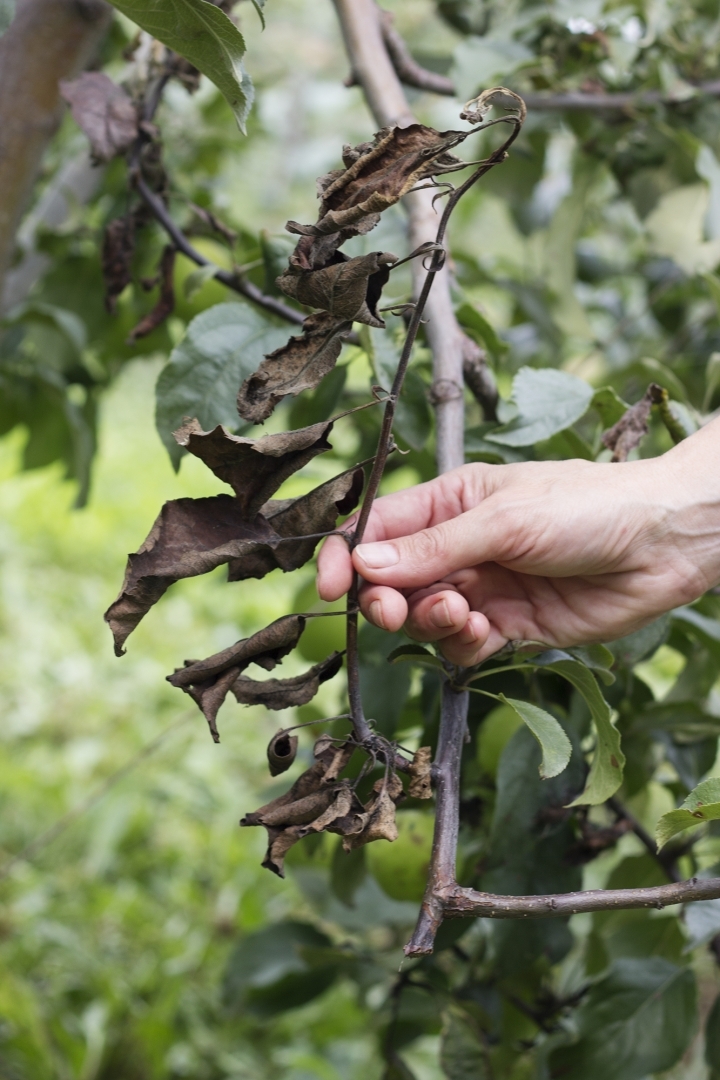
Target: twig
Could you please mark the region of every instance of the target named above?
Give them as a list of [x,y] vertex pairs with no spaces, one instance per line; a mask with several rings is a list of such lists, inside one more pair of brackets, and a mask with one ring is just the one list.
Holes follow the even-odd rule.
[[[538,93],[521,93],[529,109],[552,111],[624,111],[661,104],[671,106],[686,104],[688,99],[684,97],[680,98],[658,90],[636,92],[605,92],[593,93],[577,91],[556,94]],[[389,12],[381,11],[381,28],[386,47],[398,77],[403,84],[444,96],[458,96],[455,87],[450,78],[422,67],[412,56],[406,43],[394,25],[393,17]],[[697,96],[720,97],[720,80],[713,80],[691,85]]]
[[634,816],[614,795],[607,802],[608,806],[622,819],[627,821],[631,829],[653,857],[659,864],[670,880],[676,883],[680,882],[682,878],[678,870],[675,857],[672,853],[660,852],[654,839]]

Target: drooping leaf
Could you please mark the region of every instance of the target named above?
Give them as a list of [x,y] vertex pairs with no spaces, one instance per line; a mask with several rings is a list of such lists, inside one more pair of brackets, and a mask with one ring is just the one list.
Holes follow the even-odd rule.
[[697,1020],[695,975],[691,969],[679,967],[660,957],[617,960],[605,976],[593,985],[576,1013],[579,1036],[576,1044],[555,1051],[550,1057],[550,1075],[570,1080],[637,1080],[667,1070],[677,1062],[694,1036]]
[[59,85],[62,97],[70,106],[74,119],[89,139],[93,158],[99,162],[105,162],[128,150],[138,135],[138,113],[135,105],[125,90],[114,82],[102,71],[84,72],[74,80],[62,80]]
[[261,514],[248,519],[237,499],[227,495],[196,499],[184,498],[166,503],[141,548],[129,556],[125,579],[119,596],[103,616],[113,632],[116,656],[122,655],[124,642],[146,613],[162,596],[170,585],[181,579],[206,573],[225,563],[256,551],[258,546],[277,544],[279,536]]
[[215,305],[192,320],[184,338],[172,351],[169,362],[160,373],[156,388],[156,426],[176,469],[184,452],[171,434],[189,417],[196,417],[204,430],[210,431],[220,424],[232,430],[238,425],[235,403],[238,387],[257,367],[266,353],[286,341],[287,325],[247,303],[234,302]]
[[220,425],[209,432],[203,431],[197,420],[190,420],[174,433],[177,443],[203,461],[219,479],[231,486],[245,513],[255,514],[289,476],[303,467],[316,456],[332,448],[326,438],[332,429],[334,422],[328,421],[293,431],[251,439],[234,436]]
[[291,337],[287,344],[266,355],[256,371],[244,380],[237,397],[237,411],[242,418],[254,423],[261,423],[269,417],[278,403],[287,395],[297,395],[302,391],[316,387],[334,366],[340,354],[344,339],[351,330],[351,322],[341,321],[325,312],[306,318],[301,336]]
[[584,791],[568,805],[594,805],[602,803],[616,792],[622,782],[625,757],[622,751],[620,733],[613,725],[610,707],[605,700],[591,671],[580,662],[563,660],[547,665],[570,682],[584,698],[590,710],[594,722],[597,738],[590,771]]
[[656,839],[659,850],[676,834],[704,822],[720,819],[720,778],[711,778],[698,785],[686,798],[680,808],[663,814],[656,826]]
[[254,97],[252,84],[242,65],[245,48],[245,42],[239,30],[223,11],[206,0],[113,0],[113,5],[144,30],[184,57],[218,87],[232,109],[241,131],[245,132],[245,123]]
[[293,614],[279,618],[250,637],[242,640],[204,660],[185,662],[185,666],[166,678],[171,685],[183,688],[203,682],[231,668],[238,674],[252,663],[271,671],[297,644],[305,628],[306,620],[302,615]]
[[108,223],[103,236],[102,261],[102,270],[106,293],[106,309],[111,313],[115,312],[117,298],[132,280],[132,262],[135,246],[135,220],[133,214],[127,214]]
[[292,678],[278,680],[274,679],[259,681],[242,676],[238,677],[230,688],[239,703],[250,705],[262,705],[271,710],[278,710],[306,704],[315,696],[320,684],[333,677],[342,667],[342,653],[335,653],[303,674]]
[[270,774],[274,777],[287,771],[293,763],[296,757],[299,740],[298,736],[289,734],[285,729],[281,729],[273,737],[268,745],[267,755]]
[[381,252],[373,252],[366,255],[350,258],[339,253],[329,266],[315,270],[303,270],[291,265],[277,281],[278,287],[286,294],[304,305],[325,311],[339,320],[350,322],[356,321],[376,327],[383,328],[385,324],[377,312],[377,305],[383,289],[389,278],[390,268],[397,260],[397,256]]
[[503,703],[511,707],[521,718],[540,744],[543,754],[540,770],[541,777],[548,778],[558,775],[568,766],[572,753],[572,744],[556,719],[547,712],[530,703],[508,698],[501,693],[499,696]]
[[448,151],[464,141],[471,132],[454,131],[440,132],[420,124],[412,124],[406,127],[385,128],[376,134],[372,142],[361,144],[354,148],[346,147],[343,152],[344,169],[333,171],[318,181],[322,201],[318,222],[313,226],[304,226],[294,222],[287,222],[287,230],[303,235],[320,235],[344,230],[365,231],[377,223],[377,216],[400,199],[420,180],[455,168],[460,160]]
[[522,367],[514,378],[511,397],[517,407],[518,415],[502,428],[488,433],[485,437],[489,442],[516,447],[528,446],[547,439],[569,427],[583,416],[591,404],[594,391],[586,382],[568,373],[554,369],[537,369]]
[[229,692],[238,674],[239,669],[231,667],[194,684],[182,687],[193,698],[206,720],[213,740],[216,744],[220,742],[220,737],[217,725],[217,715]]
[[396,817],[396,803],[404,797],[403,784],[394,773],[376,782],[370,796],[364,807],[364,812],[361,816],[361,828],[348,830],[344,833],[343,848],[348,851],[380,839],[394,842],[398,836]]
[[362,468],[354,468],[317,487],[306,495],[287,500],[271,500],[263,506],[262,513],[278,537],[310,537],[272,546],[258,546],[246,550],[243,555],[230,560],[228,580],[235,581],[262,577],[277,567],[286,572],[299,568],[311,558],[323,534],[335,528],[338,516],[348,514],[356,507],[364,484],[364,474]]

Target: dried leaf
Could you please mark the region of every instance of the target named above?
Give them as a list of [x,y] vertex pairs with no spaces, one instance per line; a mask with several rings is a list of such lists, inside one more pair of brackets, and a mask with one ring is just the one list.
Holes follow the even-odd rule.
[[663,398],[663,390],[659,385],[651,383],[643,397],[636,404],[630,407],[621,419],[602,436],[602,442],[609,449],[613,451],[612,462],[622,462],[626,461],[630,452],[637,447],[647,433],[650,414],[653,405],[661,402]]
[[291,500],[271,500],[262,507],[262,513],[278,537],[311,537],[281,544],[275,547],[259,546],[230,561],[228,580],[235,581],[261,577],[278,567],[286,572],[299,568],[311,559],[319,540],[317,535],[334,529],[339,516],[349,514],[356,506],[363,488],[364,476],[363,469],[358,467],[339,475],[305,495]]
[[266,355],[259,367],[241,386],[237,400],[238,413],[243,419],[256,423],[264,422],[271,414],[278,403],[287,395],[296,395],[305,389],[314,389],[334,366],[340,354],[344,339],[351,330],[351,323],[339,320],[326,313],[320,313],[305,319],[301,336],[292,336],[286,345]]
[[173,274],[176,252],[175,246],[169,245],[164,249],[159,268],[160,280],[160,295],[154,308],[133,328],[128,336],[128,344],[132,344],[138,339],[148,335],[156,329],[172,314],[175,305],[174,282]]
[[129,149],[138,134],[138,114],[135,106],[125,90],[116,84],[103,72],[86,72],[73,80],[62,80],[59,85],[62,97],[70,105],[73,117],[90,141],[93,158],[98,161],[108,161]]
[[377,781],[365,807],[366,819],[361,832],[346,837],[343,842],[344,851],[349,851],[378,839],[385,839],[391,842],[397,839],[398,833],[395,817],[396,802],[403,797],[402,783],[395,773],[386,778]]
[[431,756],[432,752],[430,747],[421,747],[415,753],[408,770],[411,779],[408,788],[408,793],[410,797],[421,799],[428,799],[432,797],[431,773]]
[[127,214],[108,223],[104,233],[102,253],[102,272],[106,290],[105,305],[108,312],[115,313],[117,298],[132,280],[132,263],[135,246],[135,219],[133,214]]
[[204,682],[230,668],[235,668],[238,675],[252,662],[270,671],[297,645],[307,620],[301,615],[293,614],[280,618],[250,637],[242,640],[204,660],[185,662],[185,666],[166,678],[173,686],[185,688],[192,685]]
[[318,833],[324,831],[339,820],[343,818],[350,812],[353,802],[353,792],[350,780],[345,780],[334,791],[333,799],[323,813],[304,827],[302,831],[304,835],[314,832]]
[[285,729],[281,729],[271,740],[267,749],[267,755],[270,773],[273,777],[281,774],[288,770],[296,758],[299,740],[297,736],[291,736]]
[[251,439],[234,436],[220,425],[210,432],[204,432],[196,419],[187,421],[174,435],[178,444],[203,461],[217,477],[232,487],[245,512],[251,515],[256,513],[289,476],[303,467],[316,456],[332,448],[327,439],[333,425],[332,420],[293,431]]
[[255,551],[259,546],[275,544],[280,537],[261,515],[248,519],[237,499],[227,494],[199,499],[184,498],[166,503],[141,548],[129,556],[124,583],[118,598],[108,609],[104,616],[114,635],[116,656],[122,655],[124,642],[143,617],[173,583],[181,579],[206,573],[225,563]]
[[356,321],[384,329],[385,323],[377,314],[377,304],[389,277],[390,268],[397,260],[397,256],[382,252],[376,252],[350,259],[338,251],[330,264],[321,269],[313,270],[301,269],[291,263],[287,271],[277,279],[277,285],[286,294],[304,305],[321,309],[338,318],[351,322]]
[[508,113],[512,113],[520,123],[524,122],[527,112],[524,100],[518,95],[504,87],[493,87],[484,91],[477,97],[466,103],[459,117],[473,124],[482,123],[493,107]]
[[241,676],[236,679],[231,689],[239,704],[263,705],[272,711],[306,704],[315,696],[320,684],[332,678],[342,667],[342,653],[333,653],[323,661],[315,665],[302,675],[282,680],[270,679],[262,682]]
[[185,688],[187,693],[195,700],[206,719],[214,742],[219,744],[220,738],[216,723],[217,714],[239,672],[239,668],[230,668],[204,682]]
[[[377,222],[376,216],[395,203],[419,181],[457,167],[461,160],[449,153],[451,148],[463,142],[471,132],[448,131],[443,133],[417,123],[405,127],[384,128],[375,135],[373,142],[361,144],[354,148],[345,147],[343,155],[347,167],[343,170],[336,170],[320,179],[321,209],[318,222],[313,226],[304,226],[292,221],[285,226],[289,231],[305,235],[320,235],[352,228],[353,232],[365,232]],[[371,214],[374,219],[370,224],[366,220]]]
[[268,847],[266,855],[262,863],[262,867],[270,870],[284,879],[284,859],[287,853],[305,834],[302,826],[294,826],[284,829],[268,829]]

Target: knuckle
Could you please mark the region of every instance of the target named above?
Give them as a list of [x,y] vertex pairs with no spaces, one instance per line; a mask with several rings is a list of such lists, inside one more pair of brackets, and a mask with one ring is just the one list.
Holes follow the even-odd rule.
[[428,562],[434,562],[443,558],[447,552],[447,545],[443,530],[434,527],[434,529],[424,530],[414,535],[412,539],[412,555],[421,567]]

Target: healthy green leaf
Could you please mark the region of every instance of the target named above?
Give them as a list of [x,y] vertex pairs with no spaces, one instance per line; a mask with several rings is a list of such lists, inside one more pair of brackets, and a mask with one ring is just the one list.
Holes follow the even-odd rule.
[[513,382],[511,399],[518,408],[518,416],[504,427],[486,435],[488,441],[511,446],[529,446],[544,440],[569,427],[583,416],[592,402],[593,390],[586,382],[565,372],[554,369],[535,369],[524,366],[517,374]]
[[597,389],[593,395],[591,405],[599,414],[603,428],[610,428],[620,420],[630,406],[622,399],[612,387],[608,386]]
[[464,302],[456,311],[457,319],[461,326],[471,331],[473,336],[480,339],[492,356],[496,359],[500,359],[508,350],[508,345],[500,339],[492,325],[478,309],[470,304]]
[[687,952],[708,942],[720,933],[720,899],[715,899],[690,903],[685,906],[684,913],[685,928],[689,937],[686,947]]
[[558,775],[568,766],[572,753],[572,745],[558,721],[549,713],[530,703],[508,698],[501,693],[499,697],[504,704],[510,706],[524,722],[540,744],[543,754],[542,761],[539,769],[541,777],[548,778]]
[[443,665],[441,660],[427,649],[420,645],[406,644],[408,645],[402,645],[392,651],[387,658],[388,662],[395,664],[404,662],[417,664],[438,669],[443,670]]
[[704,822],[720,819],[720,778],[711,778],[698,785],[687,797],[678,809],[665,813],[658,822],[655,831],[659,850],[676,834]]
[[204,0],[112,0],[114,6],[143,29],[188,60],[212,81],[219,89],[232,109],[240,129],[245,134],[245,124],[254,96],[252,82],[242,66],[242,59],[246,50],[244,39],[236,26],[220,8]]
[[186,298],[190,299],[200,291],[205,283],[213,278],[218,271],[218,267],[211,263],[206,264],[198,267],[185,278],[183,285],[183,293]]
[[190,324],[184,338],[172,352],[168,363],[160,374],[156,388],[156,424],[160,436],[177,470],[184,451],[177,443],[172,434],[187,417],[196,417],[207,432],[219,424],[236,431],[238,424],[235,400],[239,386],[258,366],[266,353],[283,344],[287,336],[286,326],[248,304],[232,302],[217,305],[198,315]]
[[589,708],[595,725],[597,740],[592,763],[585,789],[570,805],[595,805],[605,802],[619,787],[622,781],[625,757],[622,751],[620,734],[612,723],[610,706],[605,700],[591,671],[578,661],[566,661],[562,660],[547,666],[569,681],[584,698]]
[[617,657],[620,663],[627,667],[631,667],[655,651],[666,639],[668,632],[670,620],[670,614],[665,614],[642,629],[608,644]]
[[575,1044],[555,1051],[550,1057],[550,1074],[568,1080],[638,1080],[668,1069],[678,1061],[693,1037],[697,1022],[697,993],[694,973],[690,969],[679,967],[662,958],[654,957],[645,959],[625,959],[616,961],[605,976],[594,985],[578,1010],[576,1020],[579,1036]]

